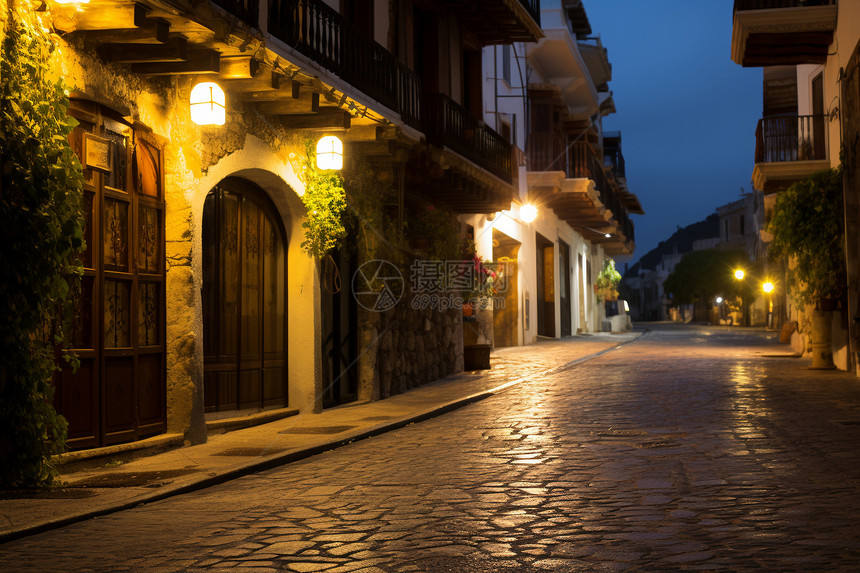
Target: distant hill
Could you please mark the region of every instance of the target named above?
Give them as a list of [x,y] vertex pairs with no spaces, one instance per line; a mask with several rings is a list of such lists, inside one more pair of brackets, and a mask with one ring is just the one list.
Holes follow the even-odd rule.
[[708,216],[705,220],[697,222],[682,228],[673,233],[669,239],[660,242],[657,247],[642,256],[638,262],[627,270],[625,277],[638,275],[639,269],[654,269],[661,261],[664,255],[675,253],[685,253],[693,250],[693,241],[710,238],[719,237],[719,215],[715,213]]

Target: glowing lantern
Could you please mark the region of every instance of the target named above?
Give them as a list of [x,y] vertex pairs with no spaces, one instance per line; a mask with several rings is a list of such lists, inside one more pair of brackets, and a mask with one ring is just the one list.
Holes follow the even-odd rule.
[[192,121],[199,125],[224,125],[226,118],[226,101],[224,92],[219,85],[213,82],[203,82],[194,86],[190,95],[190,111]]
[[525,223],[530,223],[534,221],[538,215],[538,211],[537,207],[532,204],[525,204],[520,209],[520,219]]
[[337,136],[324,136],[318,142],[316,148],[317,167],[322,170],[340,170],[343,166],[343,143]]

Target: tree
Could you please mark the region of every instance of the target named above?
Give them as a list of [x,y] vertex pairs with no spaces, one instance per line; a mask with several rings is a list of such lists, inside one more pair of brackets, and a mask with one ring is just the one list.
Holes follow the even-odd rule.
[[796,302],[801,308],[809,303],[819,307],[838,300],[844,292],[846,281],[844,246],[843,191],[841,169],[829,169],[813,173],[808,179],[794,183],[785,191],[778,194],[772,217],[768,229],[774,236],[770,249],[771,255],[789,260],[789,286]]
[[734,271],[739,268],[744,269],[747,274],[757,272],[745,251],[736,250],[709,249],[687,253],[676,266],[674,270],[664,282],[664,291],[671,296],[674,303],[678,305],[695,304],[708,304],[720,296],[726,299],[740,297],[745,300],[751,300],[757,290],[752,281],[746,280],[741,281],[734,278]]

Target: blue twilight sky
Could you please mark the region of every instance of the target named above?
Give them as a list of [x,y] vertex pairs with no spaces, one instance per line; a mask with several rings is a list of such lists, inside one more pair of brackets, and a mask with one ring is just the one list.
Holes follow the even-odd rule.
[[636,247],[631,264],[681,227],[706,218],[717,207],[737,199],[742,187],[749,193],[754,162],[755,129],[762,107],[762,69],[741,67],[731,60],[732,0],[585,0],[584,5],[594,34],[600,35],[612,66],[611,88],[618,112],[604,119],[604,129],[621,131],[629,190],[638,196],[646,214],[631,216],[635,226]]

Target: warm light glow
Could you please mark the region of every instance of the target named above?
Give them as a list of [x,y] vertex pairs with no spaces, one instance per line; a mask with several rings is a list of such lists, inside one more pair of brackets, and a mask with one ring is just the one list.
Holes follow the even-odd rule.
[[721,304],[723,302],[723,298],[718,296],[716,299],[716,304]]
[[627,300],[625,300],[623,301],[624,305],[624,308],[625,312],[629,313],[630,311],[630,309]]
[[768,281],[764,283],[763,282],[762,288],[765,293],[770,293],[774,290],[774,286],[772,282]]
[[90,0],[54,0],[55,3],[58,4],[64,5],[71,4],[85,4],[89,3]]
[[734,277],[739,280],[743,279],[745,275],[745,272],[741,269],[737,269],[734,273]]
[[318,142],[316,148],[316,153],[317,167],[322,170],[340,170],[343,166],[343,143],[337,136],[324,136]]
[[604,236],[606,238],[611,238],[611,234],[607,233],[605,233]]
[[520,218],[523,222],[527,224],[533,222],[537,218],[538,212],[537,207],[532,204],[525,204],[520,209]]
[[224,125],[226,118],[226,101],[224,92],[219,85],[213,82],[205,82],[195,85],[190,94],[190,108],[191,118],[193,122],[199,125]]

